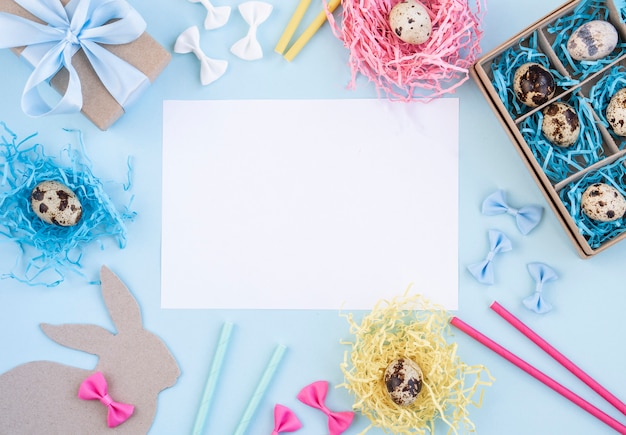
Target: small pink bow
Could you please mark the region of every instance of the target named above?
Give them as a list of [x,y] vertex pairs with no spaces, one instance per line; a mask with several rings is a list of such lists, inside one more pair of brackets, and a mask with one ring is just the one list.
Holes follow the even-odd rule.
[[328,389],[328,382],[324,381],[317,381],[305,387],[298,393],[297,397],[301,402],[314,408],[319,409],[328,416],[328,426],[330,431],[330,435],[338,435],[345,431],[350,425],[354,417],[354,413],[349,411],[341,412],[332,412],[326,407],[325,402]]
[[115,427],[126,421],[134,413],[134,406],[127,404],[115,402],[108,394],[106,380],[101,372],[96,372],[84,380],[79,387],[78,397],[84,400],[98,400],[108,408],[107,423],[110,428]]
[[281,432],[292,432],[296,431],[302,427],[301,423],[295,414],[288,408],[280,404],[276,404],[274,410],[274,420],[275,422],[274,429],[270,435],[277,435]]

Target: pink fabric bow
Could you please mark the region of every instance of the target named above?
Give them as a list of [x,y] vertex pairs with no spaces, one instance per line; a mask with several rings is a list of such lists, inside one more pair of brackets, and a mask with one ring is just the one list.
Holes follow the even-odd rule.
[[281,432],[292,432],[296,431],[302,427],[301,423],[295,414],[288,408],[282,405],[276,404],[274,410],[274,420],[275,422],[274,429],[270,435],[277,435]]
[[354,417],[354,413],[349,411],[341,412],[332,412],[326,407],[325,402],[328,389],[328,382],[324,381],[316,381],[302,389],[297,396],[298,399],[305,404],[317,409],[319,409],[328,416],[328,426],[330,431],[330,435],[338,435],[345,431],[350,425]]
[[110,428],[115,427],[126,421],[130,417],[134,411],[134,406],[127,404],[115,402],[108,394],[106,380],[101,372],[95,372],[81,383],[78,393],[78,397],[84,400],[98,400],[108,408],[107,423]]

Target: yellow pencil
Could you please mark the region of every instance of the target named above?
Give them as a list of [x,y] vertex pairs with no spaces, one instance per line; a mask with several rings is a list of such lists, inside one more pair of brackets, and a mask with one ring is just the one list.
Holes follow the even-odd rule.
[[[284,58],[289,61],[293,60],[296,56],[311,38],[324,23],[327,19],[326,12],[322,10],[315,18],[302,34],[285,54]],[[341,4],[341,0],[331,0],[328,4],[328,9],[330,13],[333,13],[336,8]]]
[[282,54],[284,53],[290,40],[295,32],[311,2],[311,0],[300,0],[298,5],[288,24],[280,38],[275,48],[275,52]]

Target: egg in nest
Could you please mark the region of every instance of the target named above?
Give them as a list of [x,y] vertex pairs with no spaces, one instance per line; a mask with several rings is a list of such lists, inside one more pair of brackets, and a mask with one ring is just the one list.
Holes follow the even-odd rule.
[[47,223],[63,226],[72,226],[77,224],[81,219],[83,211],[80,201],[74,192],[68,187],[58,181],[50,180],[45,180],[36,185],[31,194],[31,206],[36,215]]
[[389,23],[392,30],[401,40],[410,44],[418,45],[427,41],[431,34],[432,30],[432,23],[427,10],[424,5],[415,0],[403,0],[395,5],[391,10],[389,14]]
[[[421,2],[410,0],[341,0],[342,18],[336,22],[332,16],[328,18],[335,34],[349,51],[349,64],[352,74],[350,88],[356,88],[358,75],[362,75],[391,100],[398,99],[408,101],[415,99],[429,100],[453,91],[469,78],[469,71],[480,53],[480,42],[483,32],[481,25],[483,0],[430,0]],[[394,6],[400,10],[411,9],[410,14],[404,14],[406,21],[399,20],[397,24],[392,14]],[[409,24],[411,37],[407,39],[407,27],[404,23]],[[416,10],[425,11],[420,15],[415,14]],[[403,31],[397,32],[400,24]],[[415,23],[424,24],[416,27]]]
[[[345,378],[341,386],[347,389],[355,398],[353,410],[361,413],[371,421],[369,428],[377,427],[395,434],[418,434],[435,433],[436,422],[448,425],[451,431],[457,432],[463,429],[473,432],[474,426],[469,417],[469,404],[478,405],[483,386],[490,385],[493,379],[484,366],[470,366],[462,362],[458,356],[456,343],[447,341],[451,334],[449,326],[449,315],[440,307],[431,306],[421,295],[406,295],[378,302],[371,312],[364,316],[360,323],[356,322],[351,314],[344,315],[350,324],[352,339],[342,343],[350,346],[340,367]],[[403,360],[402,367],[397,366],[399,359]]]

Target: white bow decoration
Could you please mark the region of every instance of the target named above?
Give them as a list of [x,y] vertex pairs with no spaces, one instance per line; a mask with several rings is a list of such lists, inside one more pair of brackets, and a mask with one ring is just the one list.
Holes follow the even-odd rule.
[[217,7],[213,6],[209,0],[189,0],[190,2],[195,3],[201,3],[207,10],[207,14],[204,23],[204,27],[206,30],[210,30],[219,28],[225,25],[228,21],[230,16],[231,10],[231,6],[219,6]]
[[200,73],[202,85],[207,85],[220,78],[226,71],[228,64],[227,60],[219,60],[210,58],[204,54],[200,47],[199,36],[199,30],[197,26],[192,26],[181,33],[176,40],[174,50],[178,54],[194,53],[200,62]]
[[243,18],[250,27],[246,36],[233,44],[230,49],[233,54],[244,60],[255,60],[263,57],[263,53],[262,48],[257,39],[256,34],[258,26],[268,19],[273,9],[272,5],[261,1],[249,1],[239,5],[238,8]]

